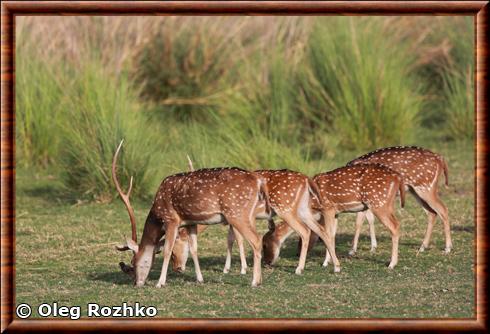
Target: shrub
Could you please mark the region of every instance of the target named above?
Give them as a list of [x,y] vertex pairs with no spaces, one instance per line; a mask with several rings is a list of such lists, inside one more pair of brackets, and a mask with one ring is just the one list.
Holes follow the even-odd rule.
[[233,53],[233,39],[226,30],[214,21],[219,19],[198,18],[196,22],[170,21],[174,24],[170,26],[166,20],[149,38],[149,42],[141,48],[136,57],[136,65],[133,71],[133,76],[137,84],[141,85],[141,96],[148,101],[152,102],[156,107],[154,111],[168,120],[169,116],[178,120],[196,119],[201,120],[206,119],[205,111],[212,106],[229,91],[230,87],[224,83],[229,76],[233,77],[233,65],[236,57]]

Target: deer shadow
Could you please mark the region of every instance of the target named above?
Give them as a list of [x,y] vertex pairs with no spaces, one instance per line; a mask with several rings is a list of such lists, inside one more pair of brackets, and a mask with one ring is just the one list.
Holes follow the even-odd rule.
[[[93,281],[101,281],[118,285],[133,285],[133,279],[127,274],[121,271],[118,264],[115,262],[113,270],[109,271],[88,274],[87,279]],[[194,267],[192,259],[188,259],[185,272],[177,272],[173,271],[170,264],[167,273],[167,281],[191,282],[195,284],[196,280]],[[209,257],[203,256],[199,258],[199,263],[202,270],[220,273],[223,273],[223,268],[225,261],[225,256],[211,256]],[[147,280],[157,282],[160,276],[163,260],[161,257],[156,257]],[[212,277],[205,277],[205,283],[227,283],[220,280],[217,280]],[[251,259],[247,259],[247,263],[251,263]]]

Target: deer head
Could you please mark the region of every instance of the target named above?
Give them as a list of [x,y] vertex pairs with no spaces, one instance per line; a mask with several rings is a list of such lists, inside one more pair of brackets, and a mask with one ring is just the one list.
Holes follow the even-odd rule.
[[[116,167],[117,159],[123,143],[122,139],[114,155],[112,165],[112,177],[118,193],[123,202],[124,203],[129,215],[131,226],[132,235],[131,239],[127,238],[125,244],[116,246],[116,249],[120,251],[126,251],[131,250],[133,254],[130,266],[121,261],[119,264],[121,270],[132,277],[136,286],[142,286],[148,276],[154,258],[154,254],[160,250],[161,242],[160,242],[155,245],[138,245],[136,227],[136,222],[134,212],[130,202],[130,196],[133,184],[133,177],[131,177],[127,193],[123,192],[121,187],[117,178]],[[151,219],[151,212],[148,218]]]

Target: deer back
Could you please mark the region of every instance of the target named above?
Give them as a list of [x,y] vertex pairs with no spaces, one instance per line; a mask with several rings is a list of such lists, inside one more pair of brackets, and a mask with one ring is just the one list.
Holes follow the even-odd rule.
[[162,183],[156,195],[152,209],[155,214],[165,221],[174,219],[177,214],[181,220],[204,221],[218,214],[230,217],[248,215],[255,207],[259,199],[260,181],[253,173],[237,168],[211,168],[173,175],[166,178]]
[[442,156],[423,148],[412,146],[398,146],[379,149],[361,156],[349,162],[347,166],[365,163],[377,163],[388,167],[396,171],[402,175],[406,184],[414,187],[431,188],[436,182],[442,171],[445,174],[446,186],[448,182],[447,164]]
[[337,212],[346,211],[360,211],[369,207],[380,207],[386,205],[394,192],[398,191],[401,184],[403,184],[403,179],[401,175],[395,171],[387,167],[377,164],[358,164],[339,168],[325,173],[317,174],[313,179],[317,184],[323,198],[325,208],[334,208]]
[[254,172],[262,177],[266,180],[269,196],[270,207],[278,214],[290,212],[296,210],[299,201],[304,191],[309,191],[309,178],[305,175],[301,173],[285,169],[281,170],[258,170]]

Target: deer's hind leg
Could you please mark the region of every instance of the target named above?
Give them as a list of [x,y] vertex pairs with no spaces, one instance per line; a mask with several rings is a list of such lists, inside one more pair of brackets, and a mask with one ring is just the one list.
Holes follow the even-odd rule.
[[386,206],[379,208],[371,208],[374,215],[380,220],[382,224],[386,226],[390,232],[392,237],[392,250],[391,259],[390,263],[388,267],[392,269],[397,265],[398,261],[398,250],[400,234],[400,224],[394,215],[392,209]]
[[448,218],[448,209],[438,196],[437,189],[434,187],[428,190],[418,188],[412,190],[412,193],[417,200],[423,207],[428,217],[428,223],[427,228],[422,245],[419,249],[419,252],[422,252],[429,247],[431,237],[437,216],[438,214],[443,223],[445,236],[445,252],[446,254],[450,252],[452,248],[452,244],[450,230],[450,226]]
[[262,239],[259,237],[255,228],[255,217],[233,217],[235,216],[227,217],[225,215],[225,218],[233,228],[237,230],[239,234],[241,234],[245,240],[247,240],[252,248],[254,257],[252,287],[257,287],[262,283],[261,270],[262,248]]
[[296,274],[301,275],[305,267],[306,258],[310,235],[310,229],[308,228],[300,222],[299,218],[291,214],[283,214],[279,216],[297,233],[298,233],[302,242],[301,245],[300,256],[298,265],[295,271]]

